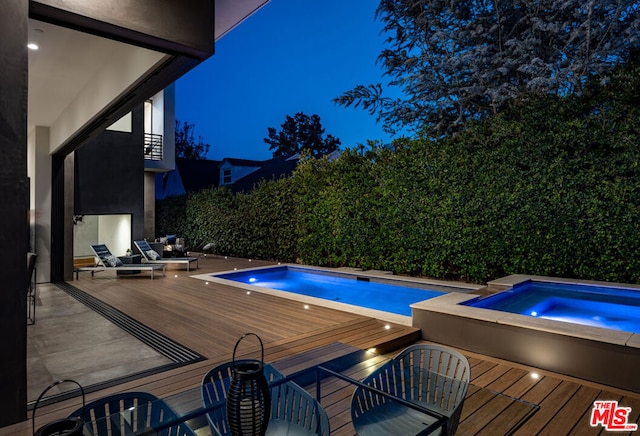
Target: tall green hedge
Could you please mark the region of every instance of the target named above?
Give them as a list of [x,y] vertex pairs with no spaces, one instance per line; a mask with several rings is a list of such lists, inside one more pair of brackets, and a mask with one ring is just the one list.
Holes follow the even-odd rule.
[[521,273],[640,283],[640,106],[640,69],[633,64],[617,73],[607,85],[593,84],[582,97],[532,96],[519,100],[511,110],[483,122],[471,123],[463,133],[435,140],[426,138],[396,141],[393,150],[378,147],[364,154],[349,149],[333,162],[323,159],[303,159],[291,179],[262,183],[251,193],[235,195],[219,189],[161,202],[158,211],[158,229],[182,231],[194,247],[213,241],[219,254],[303,262],[308,264],[391,270],[397,273],[482,282],[508,274]]
[[251,193],[234,194],[223,188],[210,189],[185,196],[170,197],[156,203],[156,233],[161,234],[183,234],[190,249],[201,249],[209,243],[213,243],[212,251],[219,254],[251,258],[259,258],[292,262],[296,260],[295,240],[295,217],[293,200],[291,190],[291,179],[283,179],[259,184]]

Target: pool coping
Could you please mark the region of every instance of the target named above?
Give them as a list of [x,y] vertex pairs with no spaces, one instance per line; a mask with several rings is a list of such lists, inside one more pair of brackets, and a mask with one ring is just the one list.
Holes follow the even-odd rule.
[[192,275],[191,277],[213,283],[236,287],[246,291],[263,293],[300,302],[306,304],[344,311],[406,326],[412,326],[412,317],[374,309],[365,308],[349,304],[267,288],[257,286],[220,278],[215,276],[233,273],[269,269],[276,267],[288,267],[299,269],[324,272],[339,275],[358,277],[364,277],[381,282],[407,282],[418,285],[435,286],[439,289],[448,288],[452,290],[448,292],[463,293],[476,292],[485,286],[459,282],[452,282],[394,275],[388,272],[375,270],[365,271],[348,268],[338,268],[320,267],[287,263],[279,263],[275,265],[243,269],[237,269],[207,274]]
[[[640,363],[640,334],[629,332],[538,318],[489,309],[466,306],[459,304],[479,296],[470,294],[447,294],[411,305],[413,326],[421,328],[424,339],[428,339],[492,356],[511,360],[532,366],[640,392],[640,381],[630,380],[630,374]],[[512,275],[488,283],[489,292],[502,292],[524,281],[556,282],[611,287],[620,287],[640,291],[640,286],[627,284],[526,275]],[[527,349],[523,344],[516,341],[530,341],[531,349]]]

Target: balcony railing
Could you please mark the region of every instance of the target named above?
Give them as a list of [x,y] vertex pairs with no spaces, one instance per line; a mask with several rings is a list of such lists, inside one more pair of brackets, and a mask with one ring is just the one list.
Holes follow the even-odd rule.
[[145,159],[152,160],[163,160],[163,135],[158,134],[144,133],[144,153]]

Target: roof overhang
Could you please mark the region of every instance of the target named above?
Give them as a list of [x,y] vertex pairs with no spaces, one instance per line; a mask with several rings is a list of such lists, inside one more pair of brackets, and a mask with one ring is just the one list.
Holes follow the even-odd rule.
[[[36,41],[41,48],[29,52],[28,127],[30,131],[37,126],[50,127],[50,152],[55,153],[66,147],[78,135],[85,137],[92,131],[101,130],[135,106],[156,93],[213,53],[213,41],[220,38],[269,1],[267,0],[215,0],[213,33],[209,53],[202,47],[189,51],[182,35],[176,35],[177,42],[168,41],[160,36],[143,34],[145,29],[122,30],[116,25],[106,26],[93,17],[78,17],[78,13],[70,14],[55,8],[57,0],[31,0],[31,15],[44,20],[29,19],[29,38]],[[116,29],[115,37],[104,37],[111,29]],[[86,13],[100,16],[95,7]],[[93,24],[95,32],[85,30]],[[79,2],[84,7],[92,3]],[[160,41],[155,47],[153,41]]]

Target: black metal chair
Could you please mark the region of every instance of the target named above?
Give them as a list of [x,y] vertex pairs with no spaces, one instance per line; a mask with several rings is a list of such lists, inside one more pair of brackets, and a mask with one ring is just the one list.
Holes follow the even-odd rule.
[[36,267],[37,253],[28,252],[27,255],[27,323],[31,325],[35,324],[36,298],[36,279],[35,275]]
[[195,432],[185,423],[179,423],[164,429],[158,430],[177,418],[176,413],[162,400],[149,393],[143,392],[124,392],[97,399],[71,413],[69,417],[81,417],[85,423],[85,434],[90,434],[96,436],[110,436],[130,434],[150,434],[164,436],[196,436]]
[[[436,429],[432,434],[451,436],[455,433],[458,425],[470,378],[470,366],[465,356],[455,350],[443,346],[428,344],[416,344],[409,347],[365,378],[362,383],[401,399],[415,403],[445,417],[441,427]],[[365,388],[358,387],[353,394],[351,407],[352,421],[358,435],[410,435],[421,434],[429,425],[436,424],[436,417],[415,410]]]

